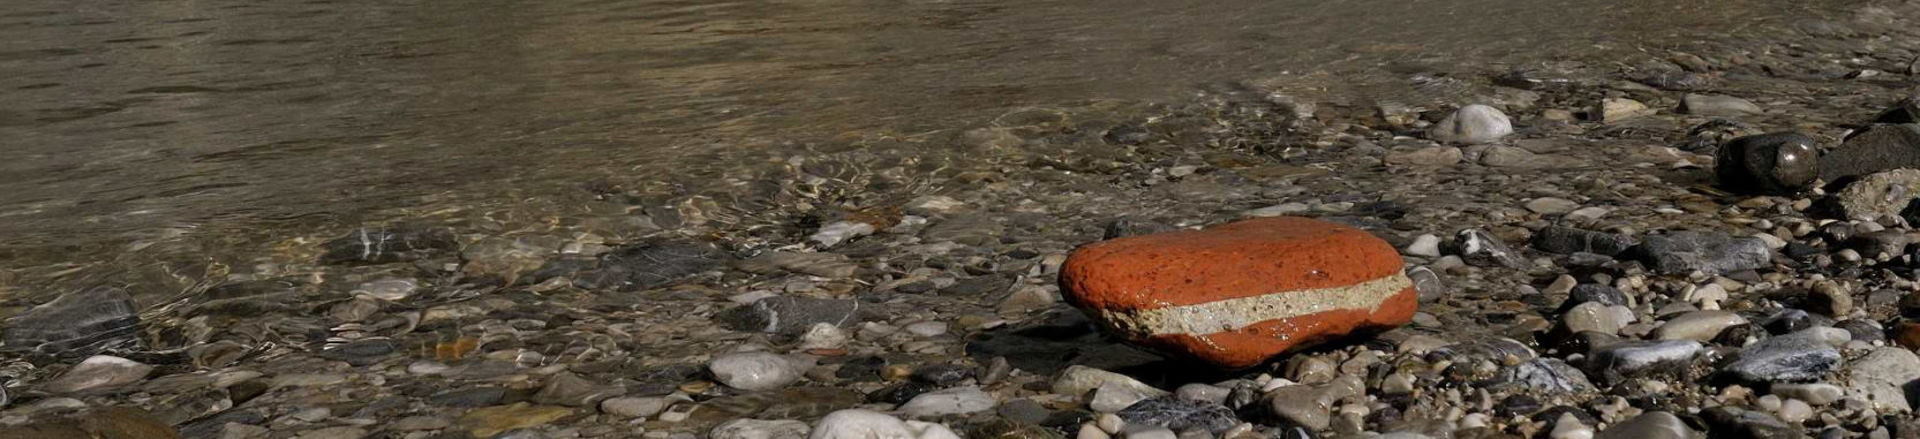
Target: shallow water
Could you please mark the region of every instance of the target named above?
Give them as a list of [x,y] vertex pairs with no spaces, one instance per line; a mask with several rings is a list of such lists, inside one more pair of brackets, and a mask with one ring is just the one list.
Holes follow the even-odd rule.
[[236,251],[264,251],[271,239],[443,210],[509,205],[569,196],[590,180],[648,181],[674,187],[702,185],[716,171],[767,164],[746,158],[806,153],[798,141],[874,132],[914,133],[980,125],[1015,108],[1099,99],[1164,101],[1181,99],[1206,84],[1276,77],[1293,78],[1298,88],[1321,90],[1393,76],[1392,63],[1479,66],[1593,56],[1680,41],[1702,33],[1734,33],[1834,3],[1775,0],[1442,0],[1002,1],[606,1],[279,1],[191,0],[86,2],[13,0],[0,16],[0,237],[0,268],[74,266],[121,257],[159,239],[223,242]]

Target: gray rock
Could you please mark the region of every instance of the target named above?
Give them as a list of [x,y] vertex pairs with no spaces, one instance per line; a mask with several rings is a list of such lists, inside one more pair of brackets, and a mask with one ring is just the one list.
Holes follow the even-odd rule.
[[1620,305],[1614,305],[1610,306],[1595,302],[1589,302],[1575,305],[1561,316],[1561,322],[1567,333],[1594,332],[1612,335],[1617,334],[1624,327],[1634,321],[1635,316],[1631,309]]
[[1599,284],[1581,284],[1575,286],[1569,293],[1568,303],[1576,305],[1583,303],[1597,303],[1608,306],[1621,306],[1630,305],[1627,296],[1619,290],[1610,286]]
[[1585,373],[1561,360],[1553,358],[1539,358],[1521,363],[1503,368],[1495,378],[1496,386],[1514,386],[1546,393],[1589,392],[1596,390]]
[[1742,349],[1737,360],[1723,367],[1722,371],[1742,380],[1757,383],[1786,382],[1805,382],[1819,379],[1839,366],[1842,360],[1839,351],[1829,344],[1821,334],[1808,330],[1769,338],[1750,345]]
[[1478,266],[1498,266],[1515,269],[1525,269],[1530,265],[1527,260],[1490,233],[1480,229],[1465,229],[1458,233],[1450,248],[1467,263]]
[[1265,394],[1265,404],[1272,414],[1279,418],[1300,426],[1315,430],[1326,430],[1331,423],[1331,411],[1337,401],[1364,394],[1365,384],[1355,375],[1343,375],[1330,382],[1318,385],[1296,385],[1277,388]]
[[601,412],[625,418],[642,418],[655,416],[664,411],[673,404],[674,400],[663,397],[616,397],[603,400],[600,404]]
[[1528,361],[1538,357],[1537,353],[1519,341],[1504,337],[1479,337],[1435,349],[1428,355],[1430,361],[1450,360],[1456,363],[1466,363],[1483,360],[1499,364]]
[[427,400],[433,405],[455,407],[479,407],[495,405],[501,402],[506,396],[506,389],[498,387],[475,387],[445,391],[429,396]]
[[1837,401],[1845,395],[1845,389],[1835,385],[1824,383],[1780,383],[1770,386],[1770,393],[1786,398],[1798,399],[1817,406],[1824,405]]
[[788,386],[801,378],[801,373],[787,357],[765,352],[744,352],[719,355],[709,362],[709,369],[719,383],[738,389],[751,391],[770,390]]
[[1632,238],[1624,235],[1557,226],[1550,226],[1535,234],[1531,242],[1532,246],[1539,250],[1559,254],[1569,254],[1582,252],[1613,256],[1621,253],[1638,244]]
[[104,355],[97,355],[88,358],[55,378],[41,385],[40,389],[47,392],[58,394],[76,393],[115,388],[142,381],[155,367],[124,358]]
[[1658,371],[1672,371],[1684,369],[1681,365],[1687,364],[1702,347],[1701,343],[1690,340],[1672,340],[1668,341],[1632,341],[1616,343],[1598,348],[1591,352],[1586,368],[1590,376],[1596,376],[1607,382],[1617,382],[1621,379],[1645,375]]
[[1177,228],[1163,223],[1138,218],[1122,217],[1110,221],[1104,228],[1103,239],[1113,239],[1130,236],[1144,235],[1175,230]]
[[852,276],[858,267],[844,255],[829,253],[811,253],[780,251],[769,251],[740,262],[737,266],[744,271],[765,274],[771,274],[785,271],[828,278],[844,278]]
[[399,346],[390,339],[373,339],[371,340],[361,340],[335,346],[320,352],[320,357],[333,360],[343,361],[355,366],[368,366],[379,362],[400,350]]
[[1907,349],[1889,346],[1877,348],[1847,365],[1849,379],[1847,386],[1850,393],[1862,395],[1878,409],[1885,411],[1906,412],[1912,411],[1912,401],[1920,392],[1920,357]]
[[1896,169],[1870,174],[1848,185],[1834,196],[1841,214],[1849,218],[1859,218],[1874,219],[1881,217],[1908,213],[1915,200],[1920,198],[1920,169]]
[[807,439],[810,428],[805,422],[794,420],[733,419],[720,424],[710,430],[707,437],[711,439]]
[[1444,297],[1449,290],[1443,281],[1431,269],[1421,266],[1417,266],[1406,269],[1405,274],[1413,282],[1419,297],[1419,301],[1423,303],[1430,303]]
[[1688,94],[1683,97],[1681,111],[1687,114],[1706,116],[1741,116],[1763,113],[1763,109],[1750,101],[1736,97],[1716,95],[1694,94]]
[[1676,231],[1664,234],[1649,236],[1631,252],[1651,268],[1663,274],[1682,274],[1699,271],[1712,275],[1766,267],[1771,263],[1771,252],[1767,247],[1765,241],[1750,237],[1734,237],[1726,234],[1700,231]]
[[1089,367],[1074,365],[1065,369],[1053,383],[1052,392],[1078,398],[1087,397],[1089,393],[1110,383],[1115,383],[1135,390],[1149,398],[1169,395],[1166,391],[1155,388],[1125,375]]
[[320,259],[323,264],[374,264],[410,261],[458,250],[460,246],[453,232],[445,228],[402,225],[387,227],[361,227],[324,244],[325,251]]
[[804,297],[781,296],[760,299],[752,304],[738,307],[716,314],[715,319],[725,327],[738,331],[754,331],[792,335],[803,334],[816,324],[825,323],[840,327],[847,327],[859,322],[859,302],[848,299],[824,299]]
[[947,389],[926,393],[916,396],[896,409],[908,417],[933,417],[949,415],[967,414],[991,410],[997,403],[995,398],[976,387],[969,386]]
[[732,256],[710,243],[687,240],[659,240],[621,247],[601,256],[597,268],[580,273],[574,283],[579,287],[589,289],[609,289],[623,291],[645,290],[669,285],[695,274],[724,267],[733,260]]
[[1436,146],[1410,150],[1389,152],[1383,159],[1384,163],[1390,166],[1403,167],[1441,167],[1452,166],[1461,162],[1464,156],[1460,148],[1448,146]]
[[1692,439],[1693,431],[1679,418],[1668,412],[1661,411],[1644,413],[1631,419],[1621,422],[1600,432],[1594,439]]
[[1140,401],[1155,397],[1157,395],[1135,387],[1119,383],[1109,382],[1096,389],[1089,400],[1087,407],[1097,413],[1111,413],[1120,411]]
[[1816,141],[1799,133],[1786,132],[1740,137],[1722,146],[1716,153],[1715,174],[1721,187],[1737,193],[1787,195],[1801,192],[1810,188],[1819,174],[1819,155]]
[[1571,158],[1552,155],[1538,154],[1519,147],[1499,145],[1489,147],[1480,155],[1478,162],[1483,165],[1496,168],[1535,169],[1563,168],[1578,166],[1580,162]]
[[123,289],[105,287],[96,287],[77,292],[64,294],[47,303],[28,309],[5,321],[0,336],[4,343],[0,348],[7,352],[32,352],[67,359],[84,357],[109,349],[138,349],[143,345],[137,335],[139,331],[139,312],[132,299]]
[[1899,124],[1879,124],[1849,136],[1841,146],[1830,151],[1820,159],[1820,178],[1830,182],[1839,181],[1846,178],[1866,175],[1888,170],[1904,168],[1920,168],[1920,124],[1903,123]]
[[1174,393],[1176,397],[1183,400],[1216,404],[1221,404],[1225,402],[1231,393],[1231,389],[1202,383],[1189,383],[1177,388]]
[[1719,406],[1705,409],[1700,412],[1701,417],[1706,423],[1709,431],[1717,437],[1769,438],[1800,438],[1805,437],[1798,426],[1793,426],[1768,413],[1727,406]]
[[1514,132],[1510,119],[1498,109],[1484,105],[1469,105],[1461,108],[1434,125],[1428,131],[1429,137],[1437,142],[1471,144],[1488,143],[1498,140]]
[[1229,408],[1215,403],[1186,400],[1170,397],[1160,397],[1140,401],[1116,413],[1122,419],[1127,421],[1129,425],[1138,424],[1167,428],[1176,431],[1199,429],[1218,434],[1235,427],[1240,421]]

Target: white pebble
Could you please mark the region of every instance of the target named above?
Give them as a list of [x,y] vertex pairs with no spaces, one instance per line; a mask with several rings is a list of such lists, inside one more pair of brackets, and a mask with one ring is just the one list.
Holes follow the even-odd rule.
[[709,368],[718,381],[727,386],[743,390],[768,390],[784,387],[798,381],[802,376],[787,358],[776,354],[761,352],[728,353],[715,358],[709,363]]

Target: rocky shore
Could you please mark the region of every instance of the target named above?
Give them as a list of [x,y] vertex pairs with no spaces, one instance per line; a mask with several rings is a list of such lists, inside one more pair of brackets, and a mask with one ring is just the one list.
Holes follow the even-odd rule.
[[[721,190],[687,192],[662,184],[588,183],[578,205],[527,204],[525,210],[333,230],[287,241],[249,264],[206,270],[184,294],[149,300],[121,284],[75,286],[52,300],[8,304],[0,333],[0,438],[1082,438],[1662,438],[1919,437],[1920,246],[1916,246],[1920,169],[1920,2],[1882,2],[1841,18],[1773,29],[1778,38],[1709,40],[1603,64],[1569,62],[1411,73],[1409,83],[1445,95],[1441,102],[1323,100],[1250,82],[1176,105],[1108,102],[1009,113],[985,127],[926,135],[870,135],[819,148],[810,156],[764,156],[772,170],[711,176]],[[1309,217],[1366,231],[1397,250],[1420,303],[1407,326],[1349,336],[1234,371],[1122,342],[1064,299],[1060,277],[1070,252],[1086,243],[1268,217]]]

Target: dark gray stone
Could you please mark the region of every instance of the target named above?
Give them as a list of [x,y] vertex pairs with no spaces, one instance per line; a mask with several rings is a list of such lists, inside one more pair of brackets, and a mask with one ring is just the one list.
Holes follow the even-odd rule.
[[945,388],[956,385],[965,380],[974,377],[975,373],[974,368],[955,364],[932,364],[919,367],[912,372],[910,378]]
[[1637,244],[1632,238],[1624,235],[1578,229],[1567,227],[1554,226],[1545,228],[1535,235],[1532,241],[1533,247],[1539,250],[1559,254],[1570,254],[1582,252],[1611,256],[1619,254]]
[[1849,136],[1841,146],[1827,153],[1820,161],[1820,177],[1830,182],[1898,168],[1920,168],[1920,124],[1902,123],[1898,124],[1878,124]]
[[714,316],[723,325],[736,331],[754,331],[792,335],[803,334],[816,323],[829,323],[843,328],[858,322],[859,302],[846,299],[828,299],[783,296],[760,299],[753,304],[737,307]]
[[439,393],[429,396],[428,402],[435,405],[453,407],[481,407],[495,405],[505,399],[508,390],[498,387],[478,387],[472,388],[452,390]]
[[1597,302],[1607,306],[1620,305],[1628,305],[1628,298],[1624,293],[1614,287],[1598,284],[1581,284],[1575,286],[1571,291],[1567,302],[1569,306],[1590,302]]
[[331,264],[373,264],[412,261],[459,249],[459,243],[451,229],[436,227],[404,226],[385,227],[362,227],[324,244],[325,252],[321,257],[321,262]]
[[1771,253],[1763,240],[1750,237],[1733,237],[1726,234],[1700,231],[1678,231],[1659,235],[1650,235],[1630,252],[1651,268],[1663,274],[1685,274],[1696,270],[1711,275],[1767,267],[1771,261]]
[[1799,428],[1788,424],[1772,415],[1762,412],[1726,406],[1717,406],[1701,411],[1701,417],[1705,422],[1711,437],[1718,438],[1787,439],[1795,439],[1808,437]]
[[1113,220],[1104,227],[1103,239],[1112,239],[1170,231],[1176,229],[1175,227],[1154,221],[1127,217],[1121,217]]
[[105,350],[138,349],[143,345],[138,336],[140,319],[133,299],[122,289],[110,287],[96,287],[62,295],[49,302],[24,311],[0,325],[5,330],[0,335],[5,352],[28,352],[54,356],[63,359],[89,356]]
[[907,381],[873,391],[866,396],[867,401],[875,403],[898,404],[903,404],[918,396],[938,389],[938,387],[930,383],[915,381]]
[[664,240],[637,244],[619,248],[602,256],[598,268],[581,273],[575,282],[578,287],[589,289],[610,289],[624,291],[644,290],[669,285],[691,275],[727,266],[734,259],[731,255],[710,243],[687,240]]
[[1838,367],[1842,361],[1839,351],[1829,345],[1817,335],[1809,332],[1799,332],[1766,339],[1743,348],[1740,352],[1738,359],[1722,368],[1722,372],[1744,381],[1755,383],[1786,382],[1806,382],[1819,379]]
[[[1888,109],[1879,114],[1872,123],[1887,124],[1907,124],[1920,123],[1920,96],[1911,96],[1903,99]],[[1920,63],[1920,58],[1915,60]]]
[[1716,154],[1715,173],[1721,187],[1734,192],[1752,194],[1793,194],[1809,189],[1819,173],[1819,154],[1816,140],[1802,134],[1788,132],[1741,137],[1728,142]]
[[1498,266],[1514,269],[1525,269],[1530,265],[1528,261],[1496,237],[1482,229],[1467,229],[1459,232],[1450,244],[1451,249],[1469,264],[1486,267]]
[[1515,386],[1536,391],[1552,393],[1579,392],[1588,392],[1596,390],[1585,373],[1559,359],[1551,358],[1539,358],[1510,366],[1501,370],[1495,379],[1495,386]]
[[1183,400],[1170,396],[1164,396],[1138,401],[1115,414],[1130,424],[1142,424],[1167,428],[1174,431],[1201,429],[1217,434],[1233,428],[1241,422],[1230,408],[1212,403]]

